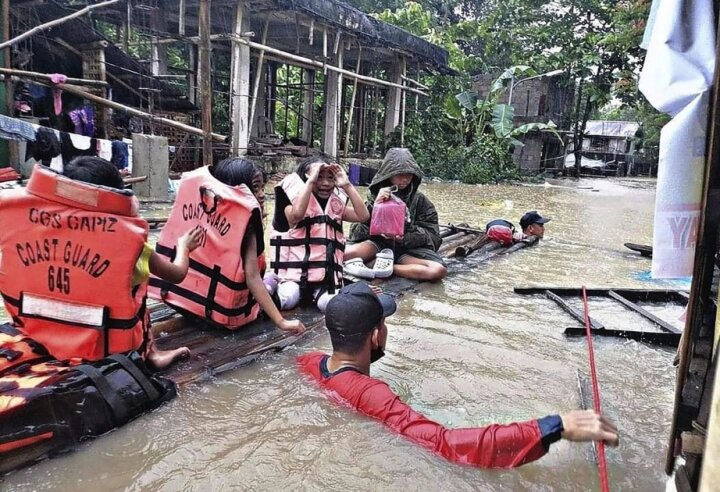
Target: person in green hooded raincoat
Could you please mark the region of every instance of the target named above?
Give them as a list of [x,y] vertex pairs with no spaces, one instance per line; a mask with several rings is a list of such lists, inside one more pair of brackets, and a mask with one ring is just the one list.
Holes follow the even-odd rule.
[[437,252],[442,242],[439,231],[438,215],[432,202],[418,190],[422,180],[422,172],[409,150],[401,148],[391,148],[387,152],[382,164],[369,187],[367,206],[371,213],[374,204],[390,199],[392,189],[397,188],[392,194],[404,201],[407,207],[404,235],[400,237],[370,236],[369,229],[370,222],[354,224],[350,232],[349,241],[354,244],[347,244],[345,252],[346,272],[366,278],[382,278],[393,274],[407,278],[426,281],[439,281],[445,277],[447,270],[444,260]]

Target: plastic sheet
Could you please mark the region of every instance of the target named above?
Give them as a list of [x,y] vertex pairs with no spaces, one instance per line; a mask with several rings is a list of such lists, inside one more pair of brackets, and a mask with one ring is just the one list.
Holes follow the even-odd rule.
[[715,60],[715,30],[712,0],[698,0],[691,2],[680,0],[654,0],[654,23],[647,29],[648,51],[639,84],[640,89],[654,107],[674,117],[661,132],[654,226],[652,274],[654,278],[673,278],[691,275],[699,221],[704,170],[709,94],[714,74]]

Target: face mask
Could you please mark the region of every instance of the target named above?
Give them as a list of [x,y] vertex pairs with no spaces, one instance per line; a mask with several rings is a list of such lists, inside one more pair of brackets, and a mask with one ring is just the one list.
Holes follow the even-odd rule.
[[370,358],[370,362],[371,364],[377,361],[382,358],[385,354],[383,349],[382,347],[378,347],[376,348],[371,350]]

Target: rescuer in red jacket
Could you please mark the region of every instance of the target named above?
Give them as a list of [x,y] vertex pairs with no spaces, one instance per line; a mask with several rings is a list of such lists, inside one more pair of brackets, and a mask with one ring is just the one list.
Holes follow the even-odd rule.
[[357,283],[343,288],[328,304],[325,321],[331,338],[333,354],[312,353],[300,356],[298,360],[302,371],[360,412],[379,420],[398,433],[453,462],[485,468],[514,467],[534,461],[546,454],[551,444],[561,439],[576,441],[603,440],[611,446],[618,446],[619,439],[616,427],[606,418],[591,411],[572,411],[562,415],[553,415],[525,422],[472,428],[448,429],[416,412],[397,397],[386,383],[369,376],[370,364],[384,355],[387,333],[385,318],[395,312],[396,304],[392,297],[386,294],[376,295],[367,284]]

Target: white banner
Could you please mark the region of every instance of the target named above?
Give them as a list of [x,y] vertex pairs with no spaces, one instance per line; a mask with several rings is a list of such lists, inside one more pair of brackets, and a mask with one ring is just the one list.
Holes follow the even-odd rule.
[[655,0],[653,7],[656,15],[650,29],[647,55],[639,83],[640,89],[654,107],[673,116],[673,120],[664,127],[661,133],[654,225],[652,274],[654,278],[672,278],[688,276],[692,274],[702,194],[709,95],[715,69],[715,30],[712,0]]

